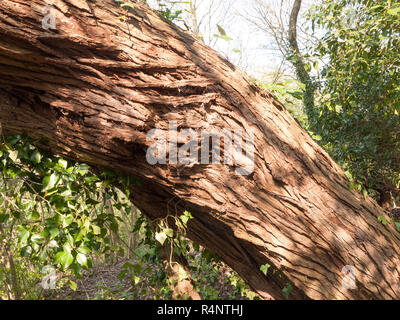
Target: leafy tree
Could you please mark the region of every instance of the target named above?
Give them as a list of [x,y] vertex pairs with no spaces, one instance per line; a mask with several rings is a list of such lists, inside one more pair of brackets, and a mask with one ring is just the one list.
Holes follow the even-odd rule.
[[400,185],[400,62],[399,58],[400,52],[400,1],[329,0],[314,8],[311,16],[314,27],[320,27],[325,34],[316,47],[316,57],[326,63],[321,73],[319,111],[310,120],[312,128],[322,136],[322,142],[345,169],[349,170],[354,180],[353,186],[361,189],[362,184],[379,197],[380,204],[387,208],[391,195],[397,193]]
[[[92,253],[108,256],[115,251],[122,251],[121,247],[112,245],[110,238],[112,231],[117,233],[121,216],[110,212],[109,208],[113,205],[129,213],[132,205],[126,200],[121,200],[120,195],[114,187],[129,182],[109,171],[105,171],[98,176],[91,172],[88,165],[75,163],[56,156],[48,155],[40,151],[25,137],[15,134],[0,143],[0,247],[2,254],[0,258],[0,280],[5,283],[6,292],[0,291],[0,296],[5,295],[16,298],[33,298],[30,293],[35,295],[31,285],[22,286],[32,274],[36,274],[36,278],[42,278],[44,266],[80,277],[83,270],[92,267]],[[25,272],[21,265],[27,267],[31,272]],[[76,288],[76,284],[70,281],[71,288]]]

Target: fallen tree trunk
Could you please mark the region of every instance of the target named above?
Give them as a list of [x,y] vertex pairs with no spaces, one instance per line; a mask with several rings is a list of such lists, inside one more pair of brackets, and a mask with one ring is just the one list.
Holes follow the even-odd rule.
[[[377,217],[385,214],[372,199],[366,199],[348,188],[349,184],[342,171],[271,95],[261,92],[247,80],[245,75],[211,49],[161,18],[144,5],[136,4],[123,21],[117,18],[125,14],[112,0],[102,1],[55,0],[56,29],[44,30],[42,24],[44,1],[2,0],[0,4],[0,121],[5,134],[27,132],[42,148],[91,165],[108,167],[136,178],[142,183],[132,186],[132,202],[152,219],[160,219],[173,210],[189,210],[195,218],[189,223],[188,236],[217,254],[244,278],[259,295],[266,299],[282,299],[286,297],[282,290],[291,282],[290,299],[399,299],[399,236],[392,227],[379,224]],[[251,174],[242,176],[235,173],[238,164],[198,164],[191,166],[149,164],[145,155],[151,143],[145,136],[153,128],[168,130],[170,121],[176,121],[179,128],[205,129],[252,130],[254,134],[254,169]],[[353,266],[357,282],[354,290],[342,285],[342,268],[347,265]],[[271,265],[266,276],[260,271],[260,266],[267,263]]]

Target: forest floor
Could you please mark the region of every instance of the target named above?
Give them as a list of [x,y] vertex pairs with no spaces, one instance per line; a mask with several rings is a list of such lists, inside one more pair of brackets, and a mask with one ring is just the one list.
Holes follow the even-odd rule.
[[[119,276],[124,266],[130,260],[126,260],[111,264],[101,263],[94,266],[90,273],[86,272],[82,279],[72,279],[77,285],[76,291],[72,290],[68,285],[64,285],[61,289],[53,290],[48,290],[44,295],[45,299],[54,300],[145,300],[154,299],[154,291],[151,285],[150,277],[155,275],[150,273],[147,279],[142,279],[141,283],[133,287],[130,277],[125,277],[121,279]],[[233,285],[229,284],[229,268],[222,263],[218,273],[210,272],[210,274],[193,274],[193,275],[207,279],[207,285],[200,285],[200,295],[205,299],[229,299],[240,300],[247,299],[235,290]],[[158,270],[152,270],[156,273]]]

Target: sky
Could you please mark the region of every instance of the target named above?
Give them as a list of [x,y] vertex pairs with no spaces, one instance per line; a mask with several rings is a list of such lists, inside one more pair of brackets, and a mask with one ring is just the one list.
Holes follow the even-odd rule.
[[[257,18],[257,14],[254,8],[257,6],[257,2],[269,5],[274,11],[278,12],[282,4],[286,10],[283,21],[287,24],[288,19],[293,0],[195,0],[197,4],[199,21],[203,18],[201,27],[201,31],[205,36],[205,42],[229,59],[231,62],[240,67],[250,75],[260,79],[266,75],[278,69],[283,59],[276,47],[275,40],[254,26],[248,19],[253,20]],[[233,40],[229,41],[215,38],[213,34],[219,34],[217,24],[223,27],[227,35]],[[314,4],[320,0],[304,0],[302,9],[301,16]],[[181,17],[185,19],[189,16],[184,12],[188,7],[187,3],[182,4],[176,4],[174,8],[185,10]],[[148,0],[149,4],[155,8],[158,0]],[[210,12],[210,7],[212,20],[209,20]],[[300,23],[304,22],[300,17]],[[241,50],[238,53],[236,49]]]

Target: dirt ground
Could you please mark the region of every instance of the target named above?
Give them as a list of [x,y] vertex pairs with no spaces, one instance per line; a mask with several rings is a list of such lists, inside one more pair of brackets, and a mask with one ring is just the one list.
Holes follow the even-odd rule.
[[[141,284],[133,288],[130,276],[120,279],[119,275],[122,270],[124,265],[127,261],[122,261],[114,264],[98,264],[89,272],[86,271],[82,279],[71,279],[77,284],[77,288],[74,292],[66,283],[61,289],[49,291],[45,295],[46,299],[55,300],[145,300],[154,299],[154,295],[149,285],[149,279],[142,279]],[[229,267],[222,265],[219,274],[215,277],[211,277],[209,285],[211,288],[217,295],[216,299],[230,299],[241,300],[247,299],[239,294],[235,294],[235,290],[233,286],[228,283],[227,278],[229,274]]]

